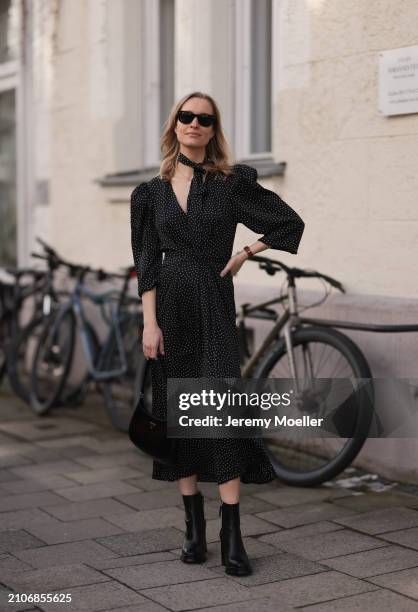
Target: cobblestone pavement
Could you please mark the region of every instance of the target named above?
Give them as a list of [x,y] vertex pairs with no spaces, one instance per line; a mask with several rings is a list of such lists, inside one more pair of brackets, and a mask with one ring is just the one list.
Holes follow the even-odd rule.
[[[255,572],[250,577],[228,577],[220,563],[218,500],[216,484],[200,484],[205,495],[209,549],[208,561],[201,565],[185,565],[178,560],[183,537],[184,517],[181,500],[175,484],[151,480],[151,461],[131,445],[127,437],[112,428],[98,403],[72,410],[56,409],[50,417],[34,417],[22,403],[4,391],[0,398],[0,610],[125,611],[152,612],[196,610],[215,612],[260,612],[302,610],[313,612],[418,610],[418,496],[392,489],[366,492],[334,486],[305,489],[285,487],[276,482],[266,485],[243,485],[241,505],[242,533]],[[10,593],[30,595],[36,593],[71,594],[71,602],[51,603],[8,603]]]

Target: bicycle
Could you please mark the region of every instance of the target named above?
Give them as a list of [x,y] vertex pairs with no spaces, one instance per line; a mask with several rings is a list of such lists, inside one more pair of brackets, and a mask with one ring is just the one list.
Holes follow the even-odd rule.
[[[31,315],[25,324],[20,326],[15,325],[15,332],[10,340],[7,350],[7,371],[11,387],[18,396],[25,401],[29,403],[30,370],[33,358],[34,347],[44,324],[45,318],[50,312],[68,292],[55,289],[54,284],[55,271],[61,266],[60,260],[55,251],[39,238],[36,240],[43,246],[46,256],[32,253],[33,256],[45,260],[47,264],[47,270],[30,269],[13,271],[16,278],[16,285],[19,285],[20,276],[31,275],[33,279],[32,284],[28,285],[24,295],[24,299],[33,298],[33,306]],[[19,309],[14,307],[15,318]]]
[[[7,375],[13,391],[24,400],[28,399],[27,386],[24,379],[24,367],[28,336],[26,332],[29,328],[33,331],[36,326],[34,322],[39,322],[42,300],[48,290],[49,283],[46,272],[30,268],[24,269],[6,269],[5,271],[11,281],[0,281],[0,335],[1,339],[0,348],[0,379]],[[33,299],[33,308],[27,309],[27,303]],[[29,282],[21,281],[29,276]]]
[[[341,378],[352,382],[352,395],[341,410],[340,416],[345,422],[345,437],[309,437],[298,434],[295,428],[284,436],[270,435],[263,440],[278,478],[291,485],[310,486],[320,484],[334,477],[346,468],[358,454],[367,438],[373,415],[373,391],[371,370],[364,355],[351,339],[334,328],[371,329],[359,324],[309,318],[300,316],[297,299],[295,278],[317,277],[344,293],[344,287],[340,282],[325,274],[286,266],[283,262],[255,255],[250,261],[255,261],[269,276],[283,270],[286,274],[287,292],[277,298],[253,305],[245,303],[237,314],[237,322],[243,357],[242,378],[282,378],[291,380],[296,391],[295,402],[300,415],[307,414],[322,417],[329,387],[325,380]],[[274,325],[257,350],[252,353],[246,345],[246,332],[245,321],[247,317],[271,320]],[[281,316],[271,306],[278,303],[282,305],[288,301]],[[366,387],[361,383],[368,382]]]
[[[90,381],[102,384],[106,406],[113,424],[123,431],[127,430],[126,417],[120,414],[122,401],[118,403],[116,389],[122,387],[127,377],[133,387],[135,383],[136,369],[134,362],[139,358],[126,350],[125,340],[137,337],[137,333],[132,335],[132,329],[136,332],[140,324],[140,313],[132,313],[129,309],[130,304],[139,303],[139,298],[128,296],[128,286],[132,273],[132,268],[127,268],[123,274],[109,273],[60,260],[61,264],[67,266],[76,277],[75,285],[67,300],[52,311],[46,320],[35,351],[31,373],[30,405],[39,416],[48,413],[51,408],[60,404],[65,404],[77,398],[78,404],[85,393]],[[86,377],[68,392],[69,378],[73,361],[76,332],[79,336],[87,367]],[[108,334],[102,344],[99,340],[93,326],[86,316],[82,301],[83,297],[100,307],[101,315],[108,328]],[[86,274],[95,273],[97,280],[123,279],[123,287],[121,291],[112,289],[100,294],[87,289],[84,284]],[[128,409],[132,411],[136,392],[132,388]],[[134,351],[139,352],[139,345],[136,340]],[[106,311],[106,306],[110,307],[110,317]],[[67,385],[66,399],[63,394]]]

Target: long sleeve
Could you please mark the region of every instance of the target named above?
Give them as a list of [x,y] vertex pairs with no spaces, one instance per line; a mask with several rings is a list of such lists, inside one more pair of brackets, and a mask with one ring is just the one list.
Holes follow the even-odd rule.
[[255,168],[242,164],[236,164],[235,169],[236,174],[233,178],[232,191],[232,208],[236,221],[243,224],[254,232],[264,234],[258,239],[271,248],[296,254],[298,249],[305,225],[300,216],[276,193],[261,186],[257,181],[258,176]]
[[153,203],[146,183],[142,183],[133,190],[131,197],[131,240],[133,256],[138,282],[138,294],[141,298],[144,292],[153,288],[157,282],[161,265],[160,241],[156,227],[155,228]]

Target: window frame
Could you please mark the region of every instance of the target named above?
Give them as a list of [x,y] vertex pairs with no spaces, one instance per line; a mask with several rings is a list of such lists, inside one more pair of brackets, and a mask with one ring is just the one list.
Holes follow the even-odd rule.
[[[161,10],[161,0],[143,0],[142,9],[142,34],[141,57],[142,81],[143,85],[141,94],[143,102],[141,119],[143,136],[142,141],[142,159],[144,168],[154,167],[159,164],[160,156],[160,149],[159,145],[162,126],[161,121],[162,96],[161,77]],[[175,34],[175,10],[173,10],[173,41]]]
[[233,84],[233,98],[235,102],[234,125],[234,148],[237,159],[243,159],[264,160],[272,157],[274,148],[275,122],[274,101],[279,85],[279,80],[278,76],[280,56],[280,0],[271,0],[272,5],[271,60],[271,117],[272,147],[270,151],[254,153],[250,151],[251,141],[250,115],[251,110],[251,8],[253,0],[240,0],[234,3],[234,18],[232,22],[234,26],[234,70],[235,78]]

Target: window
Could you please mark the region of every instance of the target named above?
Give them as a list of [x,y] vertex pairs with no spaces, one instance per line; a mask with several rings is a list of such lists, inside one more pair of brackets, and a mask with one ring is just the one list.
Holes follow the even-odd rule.
[[174,100],[174,0],[127,0],[123,2],[111,2],[107,4],[108,41],[107,56],[109,60],[109,97],[113,121],[112,140],[113,159],[108,175],[101,180],[101,184],[111,184],[114,179],[123,175],[127,180],[137,181],[138,171],[158,166],[160,157],[159,141],[165,119]]
[[159,143],[164,124],[174,100],[174,0],[145,0],[143,17],[144,29],[142,52],[143,63],[142,68],[144,77],[143,104],[144,113],[142,118],[143,132],[143,166],[148,167],[159,164],[160,154]]
[[1,91],[1,80],[0,83],[0,266],[15,266],[17,262],[16,197],[16,152],[15,93],[14,89]]
[[162,131],[163,125],[166,120],[174,102],[174,29],[174,0],[160,0],[160,131]]
[[17,21],[18,13],[18,6],[16,0],[0,0],[0,62],[4,62],[16,59],[17,53],[17,29],[18,25]]
[[17,43],[16,32],[18,9],[16,1],[6,0],[0,0],[0,266],[15,266],[17,262],[17,186],[16,182],[17,142],[16,108],[17,104],[16,88],[17,84]]
[[264,157],[271,154],[272,146],[272,44],[273,0],[240,0],[235,3],[235,105],[236,109],[235,118],[235,152],[237,158]]
[[272,11],[271,0],[251,1],[251,73],[250,80],[251,84],[250,101],[250,153],[262,153],[271,151],[271,138],[272,126],[271,117],[272,113],[271,94],[271,37]]

